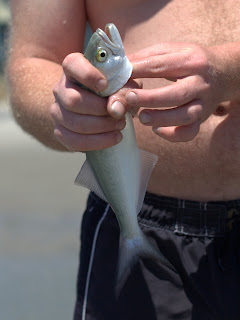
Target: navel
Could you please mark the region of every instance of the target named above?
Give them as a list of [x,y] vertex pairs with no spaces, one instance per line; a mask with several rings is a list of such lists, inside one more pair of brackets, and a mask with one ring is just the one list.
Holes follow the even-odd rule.
[[217,106],[215,113],[215,115],[219,116],[223,116],[227,114],[228,112],[228,108],[225,106],[221,104]]

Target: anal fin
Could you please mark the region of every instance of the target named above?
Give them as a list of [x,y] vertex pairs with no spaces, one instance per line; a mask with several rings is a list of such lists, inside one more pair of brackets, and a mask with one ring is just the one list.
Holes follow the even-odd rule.
[[75,184],[86,188],[92,191],[98,196],[105,201],[108,202],[97,180],[93,170],[92,169],[91,165],[88,160],[86,160],[83,165],[75,180]]

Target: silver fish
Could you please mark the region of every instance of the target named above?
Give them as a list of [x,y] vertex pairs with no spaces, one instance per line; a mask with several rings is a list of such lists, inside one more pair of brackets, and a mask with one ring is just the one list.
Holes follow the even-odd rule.
[[[75,181],[76,184],[86,187],[93,191],[101,198],[108,202],[116,216],[120,227],[119,254],[116,289],[116,294],[118,295],[130,272],[133,267],[141,257],[152,258],[161,262],[170,268],[175,271],[173,267],[163,255],[149,243],[138,225],[137,216],[141,209],[151,173],[158,159],[157,156],[138,148],[131,113],[126,113],[126,125],[122,132],[123,138],[120,143],[112,147],[97,151],[92,151],[86,152],[86,160]],[[106,25],[105,32],[99,29],[92,35],[84,55],[89,61],[105,75],[108,81],[108,87],[104,92],[96,93],[102,96],[108,96],[120,89],[130,78],[132,71],[132,66],[126,56],[120,35],[115,25],[111,23]]]

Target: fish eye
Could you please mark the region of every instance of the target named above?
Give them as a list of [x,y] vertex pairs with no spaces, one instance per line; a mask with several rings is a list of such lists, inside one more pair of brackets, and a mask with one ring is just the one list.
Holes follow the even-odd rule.
[[103,62],[106,61],[108,54],[106,50],[102,49],[98,49],[97,53],[96,58],[99,62]]

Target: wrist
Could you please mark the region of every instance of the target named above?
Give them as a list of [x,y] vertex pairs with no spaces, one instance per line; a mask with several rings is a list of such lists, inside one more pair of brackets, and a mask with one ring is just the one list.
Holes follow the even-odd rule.
[[210,55],[210,61],[212,64],[213,75],[221,98],[221,101],[240,100],[240,43],[228,43],[223,45],[210,47],[209,49]]

